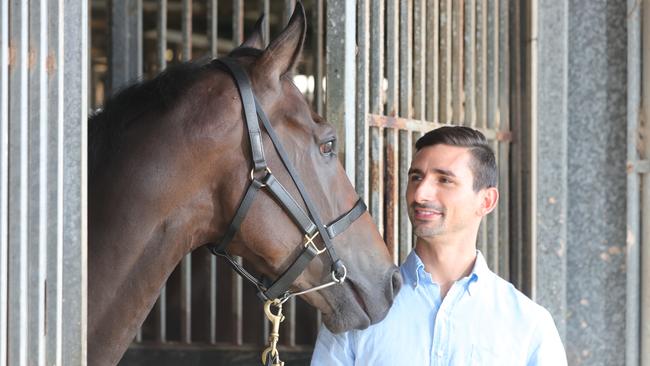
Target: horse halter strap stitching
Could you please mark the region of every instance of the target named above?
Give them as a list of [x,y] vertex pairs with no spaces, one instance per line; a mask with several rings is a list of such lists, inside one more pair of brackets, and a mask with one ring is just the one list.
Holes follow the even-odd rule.
[[[367,210],[362,200],[358,200],[352,209],[326,226],[322,224],[313,204],[295,170],[291,164],[265,113],[253,93],[250,81],[245,71],[237,61],[231,58],[223,58],[213,61],[218,66],[224,66],[233,78],[240,94],[250,141],[253,164],[251,172],[251,182],[233,218],[225,235],[218,246],[208,245],[213,254],[224,257],[239,274],[258,288],[258,295],[265,300],[280,298],[282,302],[293,296],[321,289],[344,281],[347,274],[346,268],[336,254],[331,242],[334,237],[344,231]],[[301,253],[281,276],[268,288],[247,271],[228,254],[225,250],[239,228],[257,193],[261,188],[266,188],[280,203],[303,232],[305,239],[304,247]],[[309,213],[309,217],[300,207],[284,187],[273,175],[266,163],[258,118],[261,120],[275,148],[298,190]],[[332,261],[332,281],[303,291],[291,293],[287,290],[315,256],[327,251]],[[326,248],[320,249],[316,247],[314,240],[320,234]],[[265,174],[258,178],[261,173]]]

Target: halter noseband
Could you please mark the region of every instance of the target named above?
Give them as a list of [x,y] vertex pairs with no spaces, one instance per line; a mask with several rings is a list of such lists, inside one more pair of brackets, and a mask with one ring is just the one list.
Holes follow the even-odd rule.
[[[338,257],[332,244],[332,239],[344,231],[366,211],[366,206],[360,198],[352,209],[327,225],[323,224],[302,182],[298,176],[260,104],[254,94],[247,73],[235,59],[227,57],[212,61],[219,66],[223,66],[233,78],[240,94],[250,142],[253,164],[250,174],[251,182],[224,236],[218,245],[210,244],[209,247],[212,253],[225,258],[237,273],[250,282],[258,289],[258,296],[264,300],[279,299],[282,303],[291,297],[325,288],[345,281],[347,273],[346,267]],[[258,191],[264,187],[281,205],[300,229],[304,236],[303,250],[291,265],[268,287],[248,272],[225,250],[238,230]],[[260,119],[276,150],[299,192],[308,212],[306,214],[281,183],[277,180],[268,167],[265,158],[259,121]],[[327,252],[332,262],[331,272],[332,280],[326,283],[300,292],[290,292],[289,289],[295,280],[305,269],[314,257]],[[319,235],[324,243],[324,248],[318,248],[314,241]]]

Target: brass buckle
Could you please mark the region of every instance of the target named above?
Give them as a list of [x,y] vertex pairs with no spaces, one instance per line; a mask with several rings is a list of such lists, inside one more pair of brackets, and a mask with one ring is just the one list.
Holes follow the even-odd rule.
[[305,240],[304,247],[306,248],[310,245],[314,251],[319,255],[323,253],[327,250],[327,247],[323,248],[324,249],[319,249],[313,241],[319,234],[319,231],[316,231],[311,237],[307,234],[304,235]]

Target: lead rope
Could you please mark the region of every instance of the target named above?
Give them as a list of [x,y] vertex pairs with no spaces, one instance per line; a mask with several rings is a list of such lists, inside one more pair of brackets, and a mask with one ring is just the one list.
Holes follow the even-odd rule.
[[[262,358],[262,365],[267,366],[284,366],[284,362],[279,359],[279,351],[277,350],[277,346],[279,339],[279,331],[280,323],[285,319],[282,313],[282,305],[284,301],[277,299],[272,300],[268,300],[265,302],[264,309],[266,316],[273,326],[268,339],[269,345],[262,353],[261,360]],[[278,310],[275,315],[270,307],[274,306]]]

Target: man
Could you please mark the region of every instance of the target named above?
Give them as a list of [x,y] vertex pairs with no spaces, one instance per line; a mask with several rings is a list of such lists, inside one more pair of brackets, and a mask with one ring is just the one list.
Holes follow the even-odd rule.
[[530,365],[561,366],[567,364],[565,352],[555,325],[548,311],[536,304],[488,269],[482,254],[475,249],[480,220],[496,207],[499,195],[496,186],[497,169],[494,155],[482,133],[466,127],[449,126],[430,131],[417,141],[415,154],[409,170],[406,197],[411,222],[417,239],[415,248],[401,267],[403,286],[386,318],[381,322],[363,330],[356,330],[340,334],[333,334],[323,327],[320,331],[312,360],[312,366],[328,365],[481,365],[518,366]]

